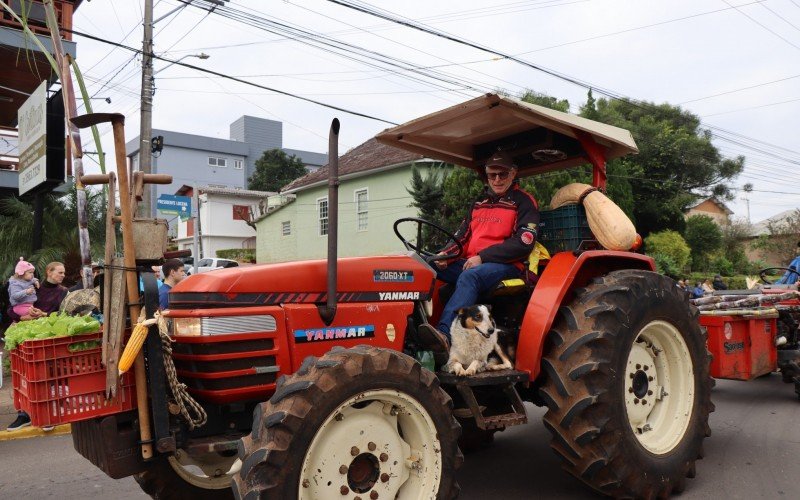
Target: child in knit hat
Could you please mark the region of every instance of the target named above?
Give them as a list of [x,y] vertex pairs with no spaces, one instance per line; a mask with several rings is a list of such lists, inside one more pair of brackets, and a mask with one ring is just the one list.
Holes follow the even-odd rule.
[[36,289],[39,288],[39,281],[34,276],[35,267],[21,257],[15,268],[15,275],[10,278],[8,291],[11,305],[14,313],[21,317],[39,318],[47,314],[32,305],[37,301]]

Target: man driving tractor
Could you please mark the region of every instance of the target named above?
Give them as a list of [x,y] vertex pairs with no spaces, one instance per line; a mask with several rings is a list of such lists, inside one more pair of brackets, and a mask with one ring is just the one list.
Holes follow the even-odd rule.
[[[535,245],[539,220],[538,204],[533,197],[518,186],[517,174],[518,168],[510,155],[502,151],[494,154],[485,164],[486,191],[472,206],[455,235],[464,248],[463,256],[455,260],[436,261],[437,279],[454,285],[455,289],[445,306],[436,328],[426,323],[419,326],[419,333],[423,342],[437,353],[447,352],[450,344],[450,327],[459,309],[475,304],[480,295],[490,290],[499,282],[505,279],[521,277],[524,270],[523,262],[527,259]],[[452,253],[456,245],[451,245],[438,254],[445,255]]]

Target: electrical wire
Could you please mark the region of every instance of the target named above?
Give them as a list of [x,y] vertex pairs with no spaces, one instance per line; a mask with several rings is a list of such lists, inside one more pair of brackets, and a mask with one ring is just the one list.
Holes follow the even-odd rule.
[[[162,60],[167,62],[224,78],[247,85],[252,86],[273,92],[282,95],[295,98],[324,107],[356,116],[382,122],[392,125],[397,125],[397,123],[363,113],[304,97],[298,96],[290,92],[269,87],[214,71],[176,60],[172,60],[156,54],[150,54],[151,58]],[[103,43],[115,45],[130,51],[139,53],[143,50],[131,47],[75,30],[62,29],[76,35]]]

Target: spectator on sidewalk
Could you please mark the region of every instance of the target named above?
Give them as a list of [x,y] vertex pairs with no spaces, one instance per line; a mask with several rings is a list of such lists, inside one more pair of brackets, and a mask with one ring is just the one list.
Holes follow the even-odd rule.
[[33,306],[37,299],[37,295],[36,291],[40,286],[39,280],[34,277],[35,266],[20,257],[15,269],[15,274],[9,279],[8,290],[11,308],[16,315],[23,317],[38,318],[47,314]]
[[169,293],[172,288],[186,277],[186,272],[183,263],[178,259],[168,259],[162,266],[162,272],[165,280],[159,289],[159,304],[161,309],[164,310],[168,308],[169,302]]
[[[37,299],[33,306],[48,314],[58,311],[61,303],[68,292],[67,288],[61,284],[65,276],[65,268],[63,263],[59,262],[51,262],[46,266],[45,277],[40,286],[37,295]],[[6,428],[8,432],[32,425],[29,415],[25,411],[18,410],[18,415],[14,422]],[[30,316],[20,317],[13,313],[13,309],[9,308],[7,312],[16,321],[33,319]],[[41,428],[46,431],[52,430],[52,425]]]

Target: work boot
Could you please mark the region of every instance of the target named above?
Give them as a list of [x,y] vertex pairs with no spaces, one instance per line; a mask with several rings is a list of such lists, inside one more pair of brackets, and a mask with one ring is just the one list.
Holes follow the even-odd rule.
[[423,347],[432,351],[437,366],[442,366],[447,362],[449,355],[450,342],[447,336],[431,325],[427,323],[422,323],[417,330],[417,336]]
[[31,421],[29,416],[25,412],[20,412],[14,422],[7,427],[6,431],[14,431],[31,425]]

